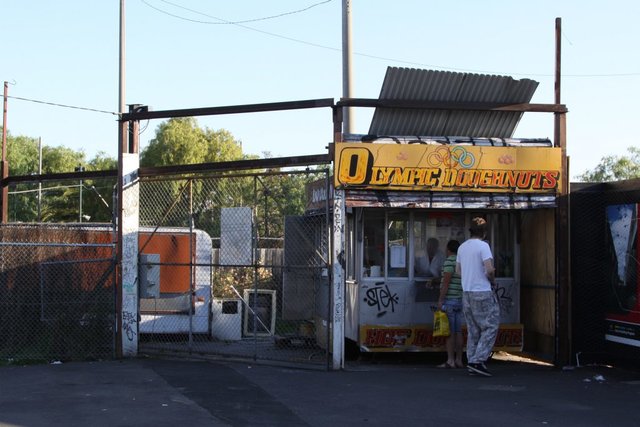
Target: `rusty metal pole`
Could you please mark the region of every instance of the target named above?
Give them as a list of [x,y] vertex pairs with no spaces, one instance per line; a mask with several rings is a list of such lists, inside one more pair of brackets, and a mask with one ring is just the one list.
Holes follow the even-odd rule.
[[2,139],[2,157],[0,165],[2,176],[2,193],[0,203],[1,207],[0,222],[4,224],[8,222],[8,188],[4,180],[8,177],[8,171],[9,171],[7,159],[7,112],[8,102],[7,104],[8,96],[8,82],[4,81],[3,104],[3,116]]
[[[334,143],[343,141],[343,109],[339,107],[332,107],[333,131],[333,141]],[[332,155],[332,153],[329,154]]]

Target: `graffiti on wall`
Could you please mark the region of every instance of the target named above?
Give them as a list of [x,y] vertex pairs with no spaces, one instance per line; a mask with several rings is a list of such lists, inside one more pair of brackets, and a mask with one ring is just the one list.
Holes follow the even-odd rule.
[[388,311],[395,312],[395,307],[399,302],[399,298],[397,293],[392,293],[388,286],[382,282],[380,283],[376,283],[374,287],[367,289],[365,293],[364,301],[368,306],[377,310],[377,317],[383,317]]
[[126,339],[132,343],[137,334],[137,300],[135,294],[128,293],[123,295],[122,316],[122,323],[123,339],[126,335]]
[[495,290],[496,295],[500,309],[501,316],[509,316],[514,306],[514,300],[512,294],[514,286],[506,286],[498,284]]

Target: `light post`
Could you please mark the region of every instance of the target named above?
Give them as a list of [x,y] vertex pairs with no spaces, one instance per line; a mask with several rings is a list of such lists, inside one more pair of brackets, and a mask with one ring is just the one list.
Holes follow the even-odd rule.
[[[84,180],[80,179],[79,184],[79,221],[81,224],[82,220],[82,207],[83,185],[83,181]],[[85,170],[83,165],[78,165],[74,170],[77,172],[82,172]]]

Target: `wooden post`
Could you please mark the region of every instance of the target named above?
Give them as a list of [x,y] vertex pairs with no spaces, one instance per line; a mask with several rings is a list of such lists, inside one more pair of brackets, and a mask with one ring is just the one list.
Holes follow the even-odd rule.
[[[556,366],[570,364],[572,355],[572,331],[571,327],[572,311],[571,296],[570,233],[569,204],[569,184],[568,161],[566,151],[566,112],[554,113],[554,146],[561,148],[561,185],[559,189],[558,200],[556,211],[556,279],[557,284],[556,291],[556,313],[555,362]],[[561,18],[556,18],[555,25],[555,39],[556,43],[555,56],[555,104],[561,104]]]

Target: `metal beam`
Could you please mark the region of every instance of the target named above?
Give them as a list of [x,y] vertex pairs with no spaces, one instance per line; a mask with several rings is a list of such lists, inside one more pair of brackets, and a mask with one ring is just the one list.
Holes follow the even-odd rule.
[[164,175],[172,175],[187,174],[201,172],[220,172],[244,170],[267,169],[286,167],[306,166],[313,164],[327,164],[331,162],[331,157],[327,154],[320,154],[316,155],[311,155],[275,158],[241,160],[173,166],[147,167],[139,167],[139,177],[154,177]]
[[26,175],[10,176],[3,180],[2,181],[2,185],[9,185],[17,183],[22,183],[52,181],[75,180],[83,179],[114,178],[118,176],[118,170],[104,170],[102,171],[92,171],[74,172],[56,173],[40,174]]
[[324,98],[318,99],[269,103],[249,104],[232,106],[210,107],[172,110],[150,111],[130,112],[121,116],[121,121],[159,119],[179,117],[189,117],[213,115],[236,114],[242,113],[263,112],[302,109],[330,107],[334,106],[334,98]]
[[364,98],[352,98],[350,99],[342,99],[335,104],[339,107],[352,106],[361,107],[382,108],[422,109],[429,110],[456,110],[479,111],[503,111],[526,112],[536,112],[565,113],[568,111],[565,105],[561,104],[541,104],[521,103],[517,104],[501,103],[480,102],[426,101],[404,100],[391,100]]
[[[268,169],[287,167],[297,167],[318,164],[329,164],[333,160],[329,154],[308,155],[261,159],[238,160],[221,162],[153,167],[139,167],[139,177],[152,177],[162,175],[169,175],[188,174],[200,172],[221,172],[241,170]],[[8,185],[19,183],[72,180],[87,179],[114,178],[118,176],[118,170],[104,170],[100,171],[88,171],[10,176],[2,181],[2,185]]]

